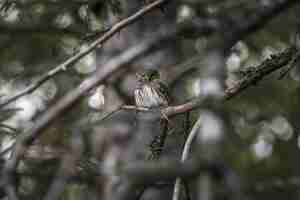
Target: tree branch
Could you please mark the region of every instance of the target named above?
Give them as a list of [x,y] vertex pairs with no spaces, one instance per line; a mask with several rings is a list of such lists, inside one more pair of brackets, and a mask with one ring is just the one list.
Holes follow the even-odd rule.
[[[181,162],[185,162],[188,159],[190,151],[191,151],[191,147],[192,143],[194,140],[201,125],[201,121],[200,117],[199,117],[192,129],[185,143],[181,159]],[[180,195],[181,183],[182,182],[180,178],[176,178],[173,194],[173,200],[178,200],[180,199]]]
[[11,159],[7,160],[5,164],[4,168],[2,172],[2,177],[1,186],[7,188],[12,188],[14,178],[14,174],[20,160],[24,155],[26,149],[42,132],[47,126],[51,122],[56,119],[59,114],[63,113],[66,109],[70,107],[82,97],[91,89],[100,83],[117,70],[121,67],[137,58],[142,55],[146,52],[154,48],[157,43],[161,44],[165,40],[169,41],[177,32],[171,32],[173,33],[162,35],[156,35],[152,38],[131,48],[120,55],[110,60],[106,65],[102,67],[97,69],[93,76],[83,81],[79,86],[68,93],[58,102],[39,117],[38,121],[35,122],[32,128],[25,132],[21,134],[17,137],[15,146],[12,154]]
[[48,72],[47,72],[32,84],[17,94],[4,100],[0,105],[0,108],[9,104],[19,98],[25,95],[29,94],[42,85],[43,83],[52,78],[59,73],[67,70],[71,66],[79,60],[85,56],[98,47],[99,48],[109,39],[124,28],[140,19],[142,17],[149,12],[163,4],[167,0],[157,0],[152,3],[146,6],[138,11],[134,14],[127,18],[117,23],[110,29],[99,38],[98,38],[90,44],[89,44],[87,48],[82,49],[77,53],[73,56],[69,58],[65,61]]
[[[225,89],[225,95],[223,98],[224,101],[230,99],[235,96],[236,96],[246,89],[251,86],[256,85],[257,82],[261,81],[264,77],[273,72],[287,65],[292,59],[296,55],[297,51],[294,47],[291,47],[278,54],[272,56],[264,61],[258,66],[249,68],[254,70],[249,73],[239,81],[235,83],[232,87]],[[196,98],[188,102],[180,105],[167,107],[163,111],[167,116],[171,116],[184,113],[190,111],[199,107],[203,101],[198,98]]]
[[[249,67],[249,70],[241,80],[237,81],[234,85],[230,87],[225,90],[225,94],[223,97],[223,101],[228,100],[238,95],[248,88],[255,85],[264,78],[268,75],[277,70],[280,69],[288,64],[298,52],[294,47],[290,47],[280,53],[273,55],[269,58],[268,58],[259,65],[257,66]],[[163,109],[162,112],[167,116],[172,116],[185,113],[191,111],[200,107],[203,100],[196,97],[193,99],[183,104],[168,107]],[[151,112],[151,109],[141,107],[137,107],[132,105],[122,105],[115,110],[105,115],[100,121],[106,119],[116,112],[120,110],[137,110],[141,112]]]

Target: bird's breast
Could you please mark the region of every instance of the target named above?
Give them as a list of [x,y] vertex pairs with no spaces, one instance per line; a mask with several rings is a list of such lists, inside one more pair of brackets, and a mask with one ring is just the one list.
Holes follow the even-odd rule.
[[164,105],[164,100],[155,89],[156,88],[151,87],[151,85],[146,84],[140,87],[135,90],[135,97],[136,105],[142,107],[158,107]]

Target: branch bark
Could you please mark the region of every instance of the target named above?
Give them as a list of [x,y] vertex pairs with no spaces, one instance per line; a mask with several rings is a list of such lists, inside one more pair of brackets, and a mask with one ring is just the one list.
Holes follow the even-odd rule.
[[[193,127],[185,143],[181,159],[181,162],[185,162],[188,158],[191,150],[192,141],[193,142],[201,125],[201,121],[200,116],[197,121]],[[181,184],[182,180],[180,178],[176,178],[173,194],[173,200],[179,200],[180,198],[180,194]]]
[[21,134],[17,137],[16,142],[13,153],[10,159],[6,161],[4,168],[2,172],[2,179],[1,186],[9,187],[10,189],[13,184],[14,174],[19,162],[22,158],[26,149],[42,132],[47,126],[51,122],[60,114],[73,105],[92,88],[99,84],[121,67],[135,59],[155,47],[155,45],[164,41],[165,40],[170,40],[175,33],[175,32],[161,36],[159,35],[140,44],[129,49],[119,56],[114,58],[104,66],[96,71],[93,76],[85,80],[76,88],[68,93],[59,101],[46,112],[40,116],[38,121],[36,121],[32,128],[25,132]]
[[25,95],[29,94],[39,87],[48,80],[52,78],[59,73],[67,70],[71,66],[85,56],[95,49],[102,47],[103,43],[104,43],[113,36],[124,28],[140,19],[142,17],[147,13],[158,7],[163,4],[167,0],[157,0],[141,9],[134,14],[127,18],[117,23],[99,38],[98,38],[90,44],[89,44],[87,48],[82,49],[77,53],[50,71],[41,76],[41,77],[32,84],[17,94],[5,100],[0,104],[0,108],[7,105],[21,97]]
[[[250,67],[254,71],[250,72],[233,86],[225,90],[225,94],[222,100],[228,100],[238,95],[243,91],[249,87],[254,86],[266,76],[271,73],[287,65],[293,58],[296,54],[298,50],[293,47],[291,47],[278,54],[272,56],[264,61],[258,66]],[[196,98],[188,102],[180,105],[167,107],[163,111],[167,116],[171,116],[184,113],[192,110],[197,108],[201,106],[202,100],[198,98]]]

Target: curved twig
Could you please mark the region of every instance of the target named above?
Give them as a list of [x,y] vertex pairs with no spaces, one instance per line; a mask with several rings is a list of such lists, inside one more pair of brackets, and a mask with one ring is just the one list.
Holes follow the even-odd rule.
[[[185,162],[187,159],[191,150],[191,146],[197,134],[199,127],[200,129],[201,123],[201,117],[199,117],[192,129],[185,143],[181,159],[181,162]],[[175,184],[173,194],[173,200],[179,200],[180,194],[181,182],[183,181],[179,178],[177,178]]]

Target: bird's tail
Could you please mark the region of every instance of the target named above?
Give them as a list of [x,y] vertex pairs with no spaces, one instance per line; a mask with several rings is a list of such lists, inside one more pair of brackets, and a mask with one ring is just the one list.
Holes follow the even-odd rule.
[[168,133],[168,120],[162,118],[160,122],[161,130],[160,134],[156,135],[151,142],[149,146],[149,155],[147,156],[147,160],[156,160],[160,157],[163,150]]

